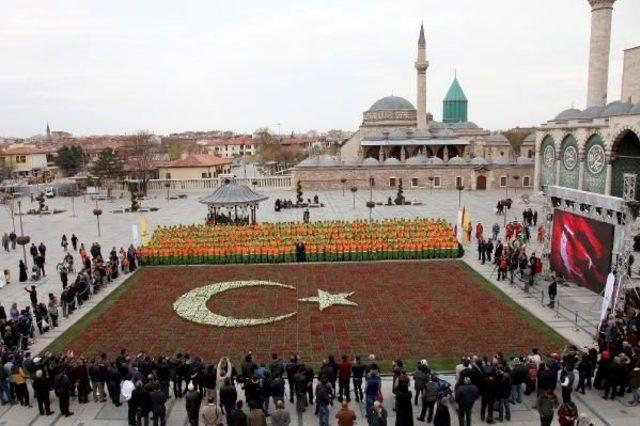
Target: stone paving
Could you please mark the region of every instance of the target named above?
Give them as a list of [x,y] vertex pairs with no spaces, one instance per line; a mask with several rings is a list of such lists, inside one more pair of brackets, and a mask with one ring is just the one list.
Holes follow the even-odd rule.
[[[151,213],[115,214],[110,212],[129,204],[127,199],[97,202],[104,212],[100,219],[102,237],[98,236],[96,220],[92,213],[96,203],[88,198],[76,197],[74,203],[68,198],[57,198],[46,201],[50,208],[64,208],[66,212],[51,216],[23,216],[25,233],[37,244],[42,240],[47,246],[47,276],[36,283],[41,301],[50,291],[59,295],[61,288],[54,266],[64,254],[60,245],[61,233],[75,233],[87,247],[94,241],[99,241],[105,253],[112,247],[126,246],[132,242],[132,225],[137,224],[143,216],[148,220],[150,232],[159,224],[166,225],[202,223],[207,209],[196,201],[201,194],[189,194],[187,199],[167,201],[162,193],[142,202],[143,206],[160,207],[159,211]],[[492,265],[480,265],[475,254],[475,243],[471,244],[465,256],[467,262],[525,308],[545,321],[571,342],[583,346],[593,343],[590,334],[597,319],[601,298],[585,289],[573,286],[560,288],[558,299],[566,308],[557,313],[542,305],[536,290],[526,295],[519,287],[496,281]],[[421,206],[376,206],[371,213],[377,219],[396,217],[441,217],[451,222],[455,221],[459,197],[470,212],[474,224],[481,219],[487,231],[495,221],[502,226],[503,218],[495,215],[492,210],[498,199],[505,197],[505,191],[467,192],[462,193],[439,191],[431,193],[427,190],[405,190],[406,200],[423,202]],[[40,417],[35,409],[7,406],[0,408],[0,425],[45,424],[67,425],[76,424],[117,425],[126,424],[126,406],[115,408],[112,404],[78,404],[73,400],[71,409],[77,413],[69,419]],[[326,191],[317,193],[326,207],[311,209],[311,220],[354,219],[368,219],[370,214],[364,203],[371,197],[369,191],[359,191],[354,195],[348,191]],[[596,392],[576,397],[579,409],[590,415],[595,424],[638,424],[640,408],[631,408],[621,401],[611,402],[602,400]],[[29,298],[17,278],[17,265],[22,253],[18,246],[18,250],[0,254],[0,269],[11,268],[12,282],[0,290],[0,303],[8,310],[13,301],[24,307],[29,304]],[[258,211],[258,221],[299,221],[302,216],[302,209],[291,209],[274,212],[273,201],[277,198],[295,199],[294,191],[263,191],[271,197]],[[38,337],[31,350],[37,353],[121,283],[122,277],[102,292],[92,297],[91,301],[67,319],[62,319],[59,329]],[[528,400],[523,404],[514,407],[513,424],[531,425],[539,423],[537,413],[531,409],[532,401]],[[186,425],[186,414],[183,401],[172,400],[168,404],[170,425]],[[508,213],[508,219],[521,218],[521,212],[526,205],[521,199],[522,191],[514,194],[511,189],[509,196],[514,199],[514,206]],[[12,221],[3,205],[0,209],[0,232],[11,231]],[[372,195],[375,201],[385,202],[388,196],[395,197],[395,191],[374,191]],[[384,382],[385,407],[391,408],[390,384]],[[298,424],[315,424],[318,420],[308,411]],[[571,311],[577,311],[586,319],[578,322],[582,328],[577,331]],[[36,206],[27,199],[23,199],[23,209]],[[535,242],[531,250],[542,251]],[[304,193],[305,198],[312,198],[315,193]],[[530,206],[541,211],[534,201]],[[19,221],[16,216],[16,227],[19,235]],[[390,420],[394,413],[389,410]],[[444,378],[453,381],[450,376]]]

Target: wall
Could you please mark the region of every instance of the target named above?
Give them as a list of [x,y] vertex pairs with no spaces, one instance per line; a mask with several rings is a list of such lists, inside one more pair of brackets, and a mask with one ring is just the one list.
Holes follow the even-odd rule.
[[179,168],[159,168],[159,173],[158,175],[160,179],[165,179],[167,173],[171,173],[171,179],[203,179],[202,174],[206,173],[208,178],[210,172],[212,178],[221,173],[229,173],[229,166],[219,167],[201,167]]
[[[534,165],[511,165],[490,165],[480,169],[473,166],[450,166],[446,165],[429,167],[404,165],[389,167],[385,166],[373,167],[330,167],[298,168],[293,171],[295,181],[301,180],[303,188],[314,190],[331,189],[335,190],[342,189],[343,185],[339,180],[343,177],[347,179],[346,188],[356,186],[361,189],[369,189],[369,178],[373,177],[375,184],[374,189],[390,189],[390,178],[403,179],[403,189],[430,189],[431,185],[430,176],[439,176],[441,181],[440,189],[454,190],[456,186],[456,177],[461,176],[466,189],[475,190],[478,176],[484,176],[487,181],[487,189],[500,189],[500,176],[511,176],[509,180],[509,187],[521,187],[525,176],[529,177],[530,187],[533,187]],[[417,187],[412,187],[412,178],[418,178]],[[512,176],[520,176],[518,180],[513,179]]]

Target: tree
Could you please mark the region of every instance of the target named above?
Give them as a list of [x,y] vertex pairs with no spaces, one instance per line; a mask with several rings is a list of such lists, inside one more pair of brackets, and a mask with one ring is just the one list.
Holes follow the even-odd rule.
[[153,151],[154,144],[152,137],[149,133],[142,131],[136,134],[125,146],[127,153],[127,161],[132,169],[132,177],[139,180],[139,185],[138,190],[146,195],[148,181],[152,178],[154,169],[154,163],[153,159],[154,149]]
[[107,186],[108,196],[109,198],[111,196],[112,184],[123,177],[124,173],[123,169],[124,163],[116,151],[110,148],[106,148],[100,152],[91,170],[92,175],[100,179],[101,184]]
[[398,188],[397,195],[394,201],[396,205],[400,205],[404,204],[405,196],[404,198],[403,192],[403,188],[402,179],[399,179],[399,183]]
[[57,151],[57,157],[55,161],[56,165],[67,175],[69,176],[77,174],[82,168],[85,162],[85,154],[81,147],[77,146],[72,146],[70,147],[65,145]]
[[300,180],[298,180],[296,186],[296,201],[298,205],[303,203],[303,196],[302,185]]

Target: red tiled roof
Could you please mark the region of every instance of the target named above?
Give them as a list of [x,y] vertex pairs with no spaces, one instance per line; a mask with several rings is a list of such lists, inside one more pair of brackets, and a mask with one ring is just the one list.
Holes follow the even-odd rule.
[[168,168],[180,168],[203,167],[221,166],[229,164],[232,162],[214,155],[206,154],[193,154],[181,159],[165,162],[158,164],[159,167]]
[[26,145],[24,146],[10,146],[4,149],[0,149],[0,155],[23,155],[42,154],[46,154],[51,152],[51,150],[43,148],[39,148],[32,145]]

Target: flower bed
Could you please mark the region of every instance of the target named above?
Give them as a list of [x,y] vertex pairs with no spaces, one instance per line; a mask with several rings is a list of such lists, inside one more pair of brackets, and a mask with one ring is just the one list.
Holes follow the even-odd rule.
[[[143,350],[154,356],[188,351],[212,362],[227,354],[238,362],[246,351],[252,350],[259,362],[266,361],[273,351],[285,357],[291,351],[298,351],[308,361],[318,362],[329,354],[367,355],[374,352],[381,361],[427,359],[439,369],[452,369],[461,355],[494,353],[502,350],[506,356],[526,353],[536,346],[542,353],[559,351],[564,346],[564,340],[460,261],[432,262],[365,262],[350,264],[235,265],[221,266],[143,268],[53,343],[49,350],[73,349],[78,354],[92,357],[104,352],[115,353],[124,347],[135,353]],[[229,324],[218,326],[198,323],[196,305],[203,304],[215,315],[226,318],[275,319],[269,323]],[[223,282],[211,299],[194,301],[194,316],[186,320],[178,310],[190,311],[183,297],[196,289]],[[319,304],[310,302],[318,294],[318,290],[344,295],[352,304],[334,304],[321,310]],[[282,285],[259,285],[261,281]]]
[[457,243],[450,225],[442,220],[415,219],[411,220],[359,221],[351,222],[339,221],[317,222],[307,224],[287,223],[268,223],[251,226],[183,226],[157,228],[148,246],[137,249],[141,263],[149,265],[192,264],[273,263],[291,262],[295,260],[295,245],[299,240],[305,243],[307,261],[342,261],[398,259],[455,258],[458,254]]

